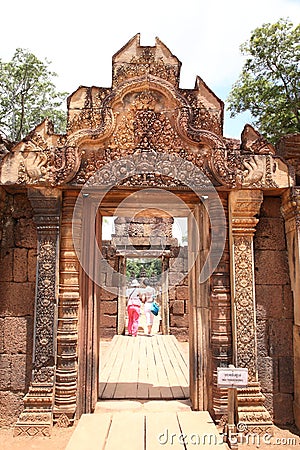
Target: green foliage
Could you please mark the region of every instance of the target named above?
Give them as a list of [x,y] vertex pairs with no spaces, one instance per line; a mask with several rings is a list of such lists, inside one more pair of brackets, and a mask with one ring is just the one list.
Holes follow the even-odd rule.
[[34,55],[23,49],[18,48],[15,53],[11,61],[6,63],[0,59],[0,133],[11,141],[18,141],[27,135],[30,131],[47,117],[52,120],[56,127],[55,131],[59,133],[64,132],[66,124],[66,114],[61,108],[62,103],[66,100],[67,93],[56,92],[55,86],[52,81],[53,77],[58,76],[53,72],[49,71],[48,67],[50,63],[46,60],[43,62],[37,59]]
[[161,263],[161,259],[127,259],[126,268],[126,274],[127,278],[137,278],[148,277],[146,278],[156,277],[160,275],[162,270]]
[[233,86],[228,98],[228,108],[231,112],[231,118],[238,114],[249,110],[254,119],[253,125],[258,129],[261,134],[275,144],[281,136],[290,133],[300,133],[300,25],[294,27],[288,19],[281,19],[274,24],[266,23],[253,31],[250,40],[241,45],[241,53],[247,57],[242,72],[237,81]]

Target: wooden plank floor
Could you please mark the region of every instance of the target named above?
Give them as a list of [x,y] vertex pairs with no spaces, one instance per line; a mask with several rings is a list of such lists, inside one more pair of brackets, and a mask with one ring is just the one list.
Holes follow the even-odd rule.
[[174,336],[157,335],[151,336],[142,336],[135,337],[125,336],[115,336],[110,343],[105,352],[101,352],[103,355],[100,362],[99,389],[99,399],[185,399],[189,397],[189,378],[188,361],[186,356],[181,350],[178,342]]
[[223,437],[218,430],[211,417],[207,411],[172,411],[163,409],[158,412],[151,412],[146,409],[138,412],[128,411],[119,411],[96,414],[83,414],[65,450],[156,450],[160,449],[177,450],[187,450],[191,448],[200,448],[215,450],[228,450],[228,446],[223,441]]

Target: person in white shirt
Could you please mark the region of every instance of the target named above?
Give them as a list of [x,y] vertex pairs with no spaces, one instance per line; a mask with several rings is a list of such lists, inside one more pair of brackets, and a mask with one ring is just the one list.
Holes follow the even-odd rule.
[[136,337],[138,329],[139,323],[140,313],[142,294],[141,289],[139,289],[139,284],[137,280],[132,280],[131,287],[126,290],[127,303],[128,321],[128,335]]
[[148,335],[151,335],[154,317],[153,313],[151,311],[152,305],[156,298],[156,291],[154,287],[152,287],[150,282],[147,278],[146,280],[145,278],[144,283],[146,287],[143,289],[144,303],[144,311],[146,319],[146,323],[148,331]]

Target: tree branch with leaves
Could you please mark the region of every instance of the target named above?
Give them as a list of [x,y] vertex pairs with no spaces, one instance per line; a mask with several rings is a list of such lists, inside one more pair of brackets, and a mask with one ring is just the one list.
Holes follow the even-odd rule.
[[32,129],[46,118],[52,119],[56,133],[61,133],[65,132],[66,122],[66,111],[63,110],[62,106],[65,102],[67,96],[67,92],[57,92],[54,84],[52,80],[57,74],[49,70],[50,61],[45,60],[45,62],[41,61],[34,55],[26,50],[17,48],[11,62],[3,62],[0,58],[0,132],[3,137],[13,142],[18,142],[28,134]]
[[231,112],[231,117],[235,117],[239,113],[249,111],[254,119],[253,124],[263,136],[275,144],[283,135],[300,132],[300,25],[294,27],[291,21],[287,19],[281,19],[274,24],[266,23],[253,31],[249,40],[241,45],[241,53],[247,57],[239,78],[233,86],[228,98],[228,108]]

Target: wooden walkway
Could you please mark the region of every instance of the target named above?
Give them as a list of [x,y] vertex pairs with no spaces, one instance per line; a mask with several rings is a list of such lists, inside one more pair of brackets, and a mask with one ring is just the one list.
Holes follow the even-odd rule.
[[102,344],[100,370],[100,398],[94,413],[82,415],[65,450],[186,450],[200,447],[208,450],[229,450],[211,417],[207,411],[192,411],[189,400],[189,387],[188,358],[181,345],[174,336],[155,335],[151,337],[145,336],[132,337],[126,336],[115,336],[105,349]]
[[207,411],[172,411],[152,412],[146,411],[142,412],[122,411],[112,413],[90,414],[83,414],[65,450],[178,450],[187,450],[193,448],[201,448],[213,450],[229,450],[227,445],[223,441],[223,437],[219,432]]
[[184,399],[189,398],[189,374],[187,357],[181,352],[179,344],[174,336],[165,336],[161,335],[147,336],[142,335],[135,338],[127,336],[115,336],[112,340],[105,352],[103,358],[100,362],[99,399]]

